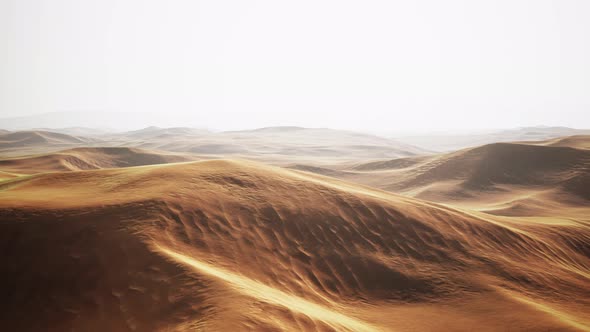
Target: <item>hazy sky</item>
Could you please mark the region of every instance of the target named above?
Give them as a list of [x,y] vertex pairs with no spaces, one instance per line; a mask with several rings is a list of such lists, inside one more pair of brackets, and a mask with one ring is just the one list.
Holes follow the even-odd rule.
[[543,124],[590,128],[590,0],[425,1],[334,1],[112,0],[0,0],[0,118],[59,111],[102,112],[155,112],[174,120],[174,113],[183,113],[181,124],[223,129],[284,125],[380,130],[445,128],[496,128]]

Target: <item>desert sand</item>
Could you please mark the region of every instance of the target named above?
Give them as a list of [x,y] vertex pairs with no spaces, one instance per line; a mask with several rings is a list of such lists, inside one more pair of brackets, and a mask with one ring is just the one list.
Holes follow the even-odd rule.
[[447,205],[481,211],[498,215],[530,217],[552,217],[565,220],[572,217],[588,220],[588,202],[590,198],[590,153],[586,148],[590,143],[590,136],[573,136],[545,141],[507,143],[495,143],[443,154],[365,162],[356,165],[333,168],[317,167],[306,165],[290,165],[291,168],[327,175],[394,192]]
[[3,301],[0,319],[7,330],[30,331],[402,331],[428,330],[445,331],[550,330],[571,331],[590,330],[587,310],[590,305],[589,223],[578,219],[560,223],[532,222],[526,218],[499,216],[440,205],[318,175],[241,160],[218,160],[122,168],[44,173],[9,178],[0,183],[0,226],[5,259],[1,268]]

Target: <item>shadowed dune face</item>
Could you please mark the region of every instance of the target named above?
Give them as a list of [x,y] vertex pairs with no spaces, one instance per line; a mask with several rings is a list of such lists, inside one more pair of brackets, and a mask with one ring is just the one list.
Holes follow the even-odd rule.
[[420,166],[416,170],[416,176],[403,182],[403,186],[421,185],[435,181],[461,180],[465,188],[484,189],[495,184],[545,185],[558,183],[571,176],[575,176],[571,171],[584,168],[590,164],[590,153],[567,147],[543,147],[527,145],[501,143],[497,143],[465,151],[462,151],[445,156],[434,161]]
[[[590,304],[589,234],[587,223],[534,224],[518,218],[499,217],[456,210],[304,172],[290,171],[245,161],[212,161],[204,162],[34,175],[0,182],[0,239],[9,261],[1,266],[5,298],[1,319],[11,330],[32,330],[43,325],[48,330],[123,331],[138,330],[183,331],[192,329],[212,331],[240,330],[335,331],[474,330],[530,329],[535,330],[585,330],[590,326],[584,313]],[[436,327],[424,316],[438,317]],[[34,321],[25,313],[38,313]]]

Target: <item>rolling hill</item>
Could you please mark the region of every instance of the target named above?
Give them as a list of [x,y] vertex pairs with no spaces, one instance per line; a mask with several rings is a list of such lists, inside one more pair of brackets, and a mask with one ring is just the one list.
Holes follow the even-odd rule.
[[[138,143],[138,147],[162,150],[222,156],[238,156],[279,163],[294,160],[307,160],[316,162],[347,161],[365,158],[387,158],[407,156],[428,153],[418,148],[380,137],[356,132],[319,128],[285,127],[269,127],[252,130],[233,131],[214,133],[199,133],[176,131],[163,135],[144,137],[142,142]],[[127,144],[131,141],[129,133],[123,133],[121,142]],[[152,133],[154,129],[147,128],[139,132],[144,135],[146,131]],[[131,137],[137,136],[134,132]]]
[[321,172],[309,167],[298,165],[299,169],[332,176],[394,192],[432,201],[504,215],[555,216],[570,208],[578,211],[575,215],[583,215],[584,211],[576,208],[586,205],[590,197],[590,151],[578,148],[585,142],[584,137],[574,136],[549,141],[518,143],[496,143],[439,155],[412,157],[363,163],[346,168],[340,168],[329,174],[325,169]]
[[0,239],[5,259],[0,268],[2,295],[0,319],[7,330],[162,331],[204,330],[209,331],[390,331],[441,330],[451,331],[544,330],[577,331],[590,329],[587,313],[590,300],[589,222],[533,223],[525,218],[502,217],[451,208],[305,172],[282,169],[248,161],[215,161],[30,175],[0,182]]
[[512,129],[487,131],[461,134],[439,133],[398,137],[394,137],[398,141],[417,146],[431,151],[446,152],[499,142],[534,141],[540,141],[549,140],[560,137],[576,135],[590,135],[590,130],[586,129],[579,129],[564,127],[539,126],[535,127],[524,127]]
[[[38,131],[22,131],[0,135],[0,156],[18,156],[54,152],[70,147],[93,147],[108,146],[131,147],[144,149],[197,154],[218,157],[246,158],[278,164],[288,163],[294,161],[320,163],[358,162],[359,159],[392,158],[411,156],[428,153],[421,149],[377,136],[355,132],[322,128],[272,127],[253,130],[220,132],[216,133],[201,129],[180,127],[174,128],[161,128],[153,126],[138,130],[125,132],[98,134],[90,129],[91,137],[75,136],[56,132]],[[72,128],[66,132],[80,132],[81,128]]]
[[573,136],[563,137],[559,137],[554,139],[538,142],[526,142],[529,144],[541,145],[563,147],[569,147],[581,149],[590,149],[590,135],[575,135]]
[[99,148],[76,148],[48,154],[25,157],[11,158],[0,160],[0,170],[6,172],[22,174],[32,174],[46,172],[75,171],[108,168],[116,168],[168,163],[181,162],[197,159],[196,157],[187,155],[166,153],[145,150],[133,148],[119,147],[101,147]]
[[0,152],[2,155],[19,154],[21,155],[46,150],[57,150],[75,146],[89,145],[97,141],[96,139],[53,132],[45,131],[17,131],[0,134]]

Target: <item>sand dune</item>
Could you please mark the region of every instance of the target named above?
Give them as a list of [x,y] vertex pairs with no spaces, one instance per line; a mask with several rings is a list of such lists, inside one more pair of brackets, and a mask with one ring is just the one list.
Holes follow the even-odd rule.
[[575,136],[561,137],[545,141],[537,142],[526,142],[529,144],[541,145],[563,147],[570,147],[580,149],[590,149],[590,135],[573,135]]
[[[92,138],[40,131],[25,131],[0,135],[0,156],[19,156],[52,152],[58,151],[68,147],[86,147],[115,146],[197,154],[220,158],[221,157],[245,158],[278,164],[283,164],[295,161],[301,162],[326,163],[330,164],[380,158],[393,158],[411,156],[428,153],[428,151],[392,140],[368,134],[323,128],[273,127],[251,130],[220,132],[216,133],[194,128],[169,128],[149,127],[140,130],[124,132],[99,134],[93,133]],[[80,128],[65,128],[62,132],[79,132]]]
[[208,131],[203,129],[190,128],[186,127],[164,128],[154,126],[150,126],[139,130],[125,132],[118,135],[123,135],[127,137],[145,139],[153,139],[185,135],[190,136],[194,136],[210,134],[212,133]]
[[574,136],[547,141],[512,143],[496,143],[445,154],[404,158],[363,163],[346,168],[339,168],[330,172],[331,168],[319,170],[301,165],[297,169],[331,176],[423,199],[501,215],[524,216],[542,216],[583,217],[587,211],[579,208],[587,205],[590,198],[590,154],[588,150],[579,148],[586,140],[586,136]]
[[116,168],[189,161],[197,158],[186,155],[156,152],[133,148],[117,147],[103,147],[101,148],[76,148],[48,154],[29,157],[16,158],[12,158],[0,160],[0,170],[2,171],[20,174],[32,174],[44,172],[73,171],[107,168]]
[[586,129],[579,129],[564,127],[554,127],[541,126],[537,127],[526,127],[504,130],[481,132],[466,133],[464,134],[440,133],[417,135],[400,137],[396,137],[396,140],[420,147],[428,150],[442,152],[447,152],[494,143],[503,142],[528,141],[541,141],[548,140],[560,137],[575,135],[590,135],[590,130]]
[[0,268],[4,298],[0,319],[8,330],[161,331],[205,330],[210,331],[404,331],[427,330],[461,331],[530,330],[590,331],[590,322],[585,314],[590,303],[589,221],[573,221],[566,223],[533,223],[525,218],[503,217],[446,207],[300,171],[291,171],[250,161],[214,161],[33,175],[0,182],[0,236],[6,259]]
[[87,138],[88,137],[75,136],[53,132],[45,131],[19,131],[0,134],[0,151],[3,155],[16,154],[27,154],[32,153],[46,149],[54,150],[58,149],[62,149],[66,147],[78,146],[90,144],[96,141],[95,139]]
[[89,140],[84,138],[63,134],[45,131],[20,131],[18,132],[6,133],[0,136],[0,140],[1,148],[6,148],[21,147],[34,144],[48,144],[52,143],[57,144],[75,144],[88,142]]
[[[223,156],[239,156],[277,162],[284,160],[319,160],[323,161],[340,160],[358,160],[358,158],[386,158],[408,156],[426,152],[418,148],[376,136],[354,132],[321,128],[281,127],[270,127],[253,130],[232,131],[217,133],[187,133],[176,131],[168,135],[156,136],[143,140],[140,147],[171,151],[186,152]],[[124,133],[121,137],[122,141],[129,142],[128,134]],[[153,132],[149,128],[141,131]]]

